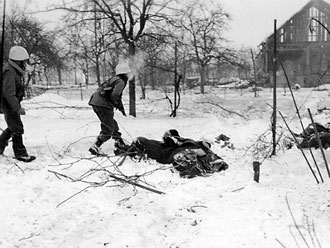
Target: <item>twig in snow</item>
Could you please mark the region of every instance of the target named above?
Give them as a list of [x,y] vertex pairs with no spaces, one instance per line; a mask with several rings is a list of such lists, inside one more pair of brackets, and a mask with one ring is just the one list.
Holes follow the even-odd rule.
[[210,102],[206,102],[200,101],[202,102],[196,102],[200,104],[205,104],[205,103],[216,106],[220,108],[225,111],[226,111],[231,114],[235,114],[245,119],[245,120],[249,119],[247,118],[241,114],[231,110],[229,110],[225,108],[218,104]]
[[313,220],[310,224],[308,217],[309,216],[305,216],[306,218],[307,229],[309,234],[309,236],[311,240],[313,247],[316,248],[316,246],[314,240],[315,238],[317,242],[318,246],[321,247],[318,239],[316,235],[314,222]]
[[297,223],[293,215],[290,205],[288,201],[288,199],[287,194],[285,198],[287,205],[288,209],[294,224],[294,226],[298,232],[300,236],[308,248],[310,247],[307,242],[298,225],[297,224]]
[[31,235],[30,236],[19,239],[19,241],[21,241],[35,237],[40,235],[40,233],[38,234],[31,233]]
[[66,199],[60,203],[55,207],[57,207],[61,206],[63,204],[74,197],[90,188],[94,187],[92,188],[99,187],[97,186],[87,186],[87,187],[79,191]]
[[285,248],[287,247],[276,238],[274,239],[284,248]]
[[236,192],[244,189],[246,187],[242,187],[231,191],[232,192]]
[[24,173],[24,170],[16,163],[14,163],[17,168],[23,173]]
[[116,176],[112,175],[110,175],[108,176],[122,182],[134,185],[134,186],[139,187],[146,190],[150,191],[154,193],[161,194],[165,194],[164,192],[150,188],[131,181],[125,180],[127,179],[120,178]]
[[77,140],[69,144],[65,150],[65,152],[68,152],[70,147],[75,144],[83,140],[91,138],[95,138],[95,136],[86,136],[88,137],[84,137]]
[[[87,181],[86,179],[90,176],[98,172],[105,172],[107,177],[113,179],[122,183],[129,184],[135,187],[138,187],[149,191],[154,193],[161,194],[165,194],[164,192],[157,190],[147,186],[141,184],[137,182],[143,175],[126,176],[118,170],[121,173],[118,175],[116,175],[108,170],[104,167],[100,165],[100,168],[95,169],[91,169],[80,177],[78,178],[74,178],[58,172],[50,170],[48,170],[49,172],[54,174],[57,178],[62,179],[60,178],[65,178],[71,181],[72,182],[80,182],[84,183],[89,184],[89,186],[71,196],[57,205],[59,206],[71,199],[75,196],[87,190],[88,188],[93,187],[98,187],[106,185],[111,180],[107,179],[101,182]],[[116,169],[117,168],[123,164],[126,158],[126,156],[120,158],[120,162],[119,159],[115,162],[111,161],[114,165]]]
[[192,206],[186,210],[189,212],[195,213],[197,211],[193,208],[208,208],[206,206],[202,205],[196,205]]

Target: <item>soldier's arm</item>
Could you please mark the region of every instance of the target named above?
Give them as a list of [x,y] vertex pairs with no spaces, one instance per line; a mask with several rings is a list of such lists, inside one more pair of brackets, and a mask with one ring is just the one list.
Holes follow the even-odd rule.
[[16,98],[16,93],[15,76],[12,72],[8,71],[4,76],[2,94],[3,96],[7,101],[11,107],[13,111],[17,111],[21,109],[21,106],[19,101],[17,97]]
[[118,80],[118,81],[115,85],[111,94],[111,98],[115,106],[115,107],[119,108],[118,107],[122,106],[121,98],[123,90],[124,90],[125,86],[125,84],[123,80]]

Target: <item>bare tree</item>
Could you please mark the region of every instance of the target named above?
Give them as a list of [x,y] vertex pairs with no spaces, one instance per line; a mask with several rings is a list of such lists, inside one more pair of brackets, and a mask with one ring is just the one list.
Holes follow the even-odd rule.
[[103,81],[114,71],[115,63],[117,63],[119,55],[115,48],[118,48],[119,39],[118,38],[114,31],[114,26],[106,22],[103,14],[95,12],[68,12],[64,19],[66,24],[61,30],[62,35],[70,47],[70,58],[73,62],[75,70],[81,70],[85,77],[86,86],[89,82],[90,73],[93,72],[96,76],[96,81],[99,86],[102,81],[101,77],[103,74]]
[[[107,21],[115,26],[117,32],[120,36],[124,44],[127,44],[127,55],[133,62],[137,51],[137,43],[140,41],[141,37],[148,35],[152,37],[154,33],[146,33],[146,26],[161,26],[160,23],[169,19],[169,10],[171,2],[172,4],[176,0],[93,0],[91,1],[78,1],[80,5],[72,6],[58,6],[57,9],[64,9],[69,11],[85,13],[103,13]],[[135,95],[135,82],[133,79],[129,84],[130,105],[129,112],[130,115],[136,116]],[[136,65],[132,64],[133,68]]]
[[140,85],[142,92],[142,99],[145,99],[146,87],[148,85],[150,85],[152,90],[156,89],[156,86],[160,86],[158,85],[159,79],[158,81],[158,76],[165,72],[159,68],[161,66],[163,69],[164,65],[162,65],[165,61],[166,53],[168,50],[168,46],[166,38],[162,35],[158,35],[153,38],[146,36],[142,38],[139,44],[139,50],[144,52],[144,59],[145,65],[140,71],[140,76],[141,80],[139,80]]
[[[145,32],[147,24],[158,26],[160,21],[168,19],[168,15],[165,13],[168,6],[174,0],[118,0],[120,1],[92,0],[97,6],[116,26],[123,40],[128,46],[128,55],[131,57],[136,55],[137,42],[145,35],[152,35]],[[129,84],[130,105],[129,112],[130,115],[136,116],[135,91],[135,83],[132,79]]]
[[226,40],[222,35],[226,27],[226,23],[229,19],[229,15],[224,11],[220,5],[212,2],[211,1],[206,4],[205,2],[201,3],[199,1],[195,0],[183,6],[182,10],[179,10],[180,16],[178,27],[182,27],[184,31],[183,36],[183,42],[186,46],[191,47],[190,57],[198,64],[200,73],[200,80],[201,78],[200,87],[201,93],[204,93],[204,88],[205,82],[208,76],[207,69],[209,64],[213,61],[220,59],[228,59],[232,56],[231,51],[223,47],[224,43]]
[[[29,54],[33,54],[34,57],[38,64],[44,68],[44,71],[55,70],[59,71],[65,67],[65,64],[63,60],[59,55],[59,51],[56,45],[56,33],[48,31],[47,32],[43,29],[42,25],[32,18],[27,16],[23,13],[14,12],[8,19],[7,26],[7,35],[5,45],[5,50],[9,50],[12,45],[20,45],[26,48]],[[33,77],[36,75],[33,71],[28,79],[34,81]],[[59,75],[59,81],[61,81],[60,72]],[[8,52],[4,54],[7,56]]]

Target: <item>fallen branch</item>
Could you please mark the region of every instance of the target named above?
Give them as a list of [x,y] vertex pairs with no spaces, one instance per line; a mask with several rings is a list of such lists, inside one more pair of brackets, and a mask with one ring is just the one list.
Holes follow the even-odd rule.
[[287,195],[285,198],[289,212],[293,221],[295,227],[301,237],[308,248],[310,247],[307,242],[304,236],[300,230],[299,226],[298,226],[296,221],[294,217],[289,203],[288,200]]
[[19,241],[21,241],[29,239],[40,235],[40,233],[36,234],[32,233],[31,234],[30,236],[19,239]]
[[116,176],[112,175],[109,175],[110,177],[122,182],[130,184],[152,192],[154,193],[161,194],[165,194],[164,192],[150,188],[139,184],[131,181],[125,180],[127,179],[120,178]]
[[205,103],[216,106],[227,112],[231,114],[235,114],[245,119],[245,120],[249,119],[247,118],[241,114],[231,110],[229,110],[225,108],[218,104],[210,102],[206,102],[200,101],[202,102],[198,102],[196,103],[205,104]]
[[276,238],[275,239],[283,248],[287,248],[286,247],[281,241]]
[[[57,207],[58,207],[67,201],[71,199],[77,195],[83,192],[92,187],[96,187],[103,186],[109,182],[110,181],[100,182],[101,183],[94,182],[90,182],[84,181],[80,179],[75,179],[71,177],[61,173],[54,171],[48,170],[48,172],[53,173],[56,177],[60,179],[62,177],[68,179],[72,182],[82,182],[91,184],[95,184],[93,185],[91,185],[81,190],[68,198],[57,205]],[[133,185],[134,186],[150,191],[154,193],[161,194],[165,194],[164,192],[142,185],[128,179],[123,178],[113,175],[112,173],[105,169],[104,170],[99,170],[93,170],[95,171],[102,171],[107,172],[109,177],[121,182]]]
[[24,173],[24,171],[16,162],[14,163],[17,168],[23,173]]
[[[76,178],[67,175],[53,170],[48,170],[48,172],[52,173],[60,180],[64,178],[72,182],[80,182],[85,183],[89,185],[83,189],[69,197],[57,205],[57,208],[63,204],[74,197],[90,188],[101,187],[105,185],[111,181],[110,178],[122,183],[133,185],[134,187],[138,187],[151,192],[159,194],[165,194],[164,192],[157,190],[147,186],[143,185],[137,181],[142,177],[147,174],[151,174],[151,171],[141,175],[126,176],[118,169],[124,162],[127,156],[122,156],[124,157],[119,157],[116,161],[112,161],[111,159],[106,157],[107,159],[106,161],[111,163],[111,167],[117,171],[119,175],[117,175],[110,171],[104,166],[97,162],[97,157],[86,159],[88,158],[80,158],[80,159],[70,163],[72,167],[73,164],[83,160],[89,160],[94,162],[101,168],[94,168],[84,173],[80,177]],[[90,181],[87,178],[99,172],[105,172],[108,178],[100,182]],[[156,170],[152,171],[155,172]]]
[[232,192],[236,192],[244,189],[246,187],[242,187],[231,191]]
[[99,187],[97,186],[89,186],[85,188],[74,194],[58,204],[56,207],[59,207],[60,206],[74,197],[90,188],[92,187],[96,188],[94,187]]

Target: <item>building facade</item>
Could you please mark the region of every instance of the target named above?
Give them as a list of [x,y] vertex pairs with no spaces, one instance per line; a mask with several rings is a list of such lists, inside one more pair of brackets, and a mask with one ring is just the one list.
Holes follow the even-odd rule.
[[[330,83],[330,37],[328,27],[330,27],[330,4],[322,0],[311,0],[299,11],[295,14],[281,26],[276,30],[276,43],[278,60],[281,60],[288,75],[292,83],[297,83],[306,87],[313,87],[321,84]],[[273,32],[260,46],[260,52],[257,57],[259,68],[258,75],[260,80],[262,80],[267,84],[271,84],[272,80],[272,73],[274,69],[274,45],[275,41]],[[278,62],[277,65],[277,72],[280,77],[284,74]],[[287,83],[280,79],[280,83]]]

